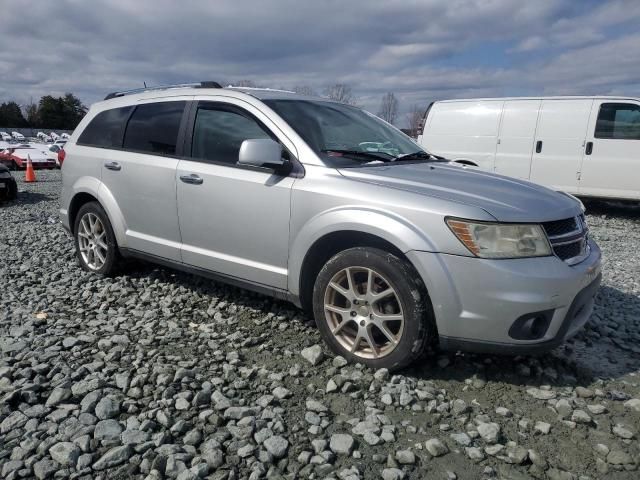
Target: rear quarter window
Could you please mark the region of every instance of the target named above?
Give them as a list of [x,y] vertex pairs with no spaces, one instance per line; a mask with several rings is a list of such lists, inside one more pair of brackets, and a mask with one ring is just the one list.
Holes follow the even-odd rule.
[[148,153],[164,155],[174,155],[176,151],[176,145],[182,117],[186,102],[182,101],[163,102],[144,104],[137,106],[127,125],[123,145],[124,149]]
[[132,106],[118,108],[102,111],[93,118],[79,137],[77,143],[81,145],[94,146],[106,148],[122,148],[122,139],[125,125],[134,107]]

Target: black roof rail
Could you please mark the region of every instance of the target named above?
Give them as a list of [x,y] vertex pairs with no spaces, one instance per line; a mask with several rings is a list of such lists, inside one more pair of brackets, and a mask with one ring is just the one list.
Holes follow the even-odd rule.
[[152,87],[146,87],[122,91],[110,92],[103,100],[107,100],[127,95],[149,91],[160,90],[164,90],[176,88],[183,88],[187,87],[196,88],[223,88],[218,82],[212,81],[200,81],[202,82],[158,86]]

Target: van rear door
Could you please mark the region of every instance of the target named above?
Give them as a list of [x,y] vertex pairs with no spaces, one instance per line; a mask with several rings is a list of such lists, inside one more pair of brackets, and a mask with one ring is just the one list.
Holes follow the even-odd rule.
[[595,100],[591,116],[579,180],[579,195],[640,200],[640,103],[632,101]]
[[467,160],[489,171],[493,172],[499,121],[504,101],[500,100],[474,100],[470,101],[436,102],[429,112],[422,139],[422,145],[430,152],[444,157],[450,160]]
[[542,100],[507,100],[504,105],[500,127],[500,132],[497,144],[494,169],[496,173],[524,179],[529,179],[536,127],[541,101]]
[[559,190],[571,193],[578,193],[578,173],[582,158],[589,119],[593,99],[543,99],[538,122],[531,165],[531,181]]

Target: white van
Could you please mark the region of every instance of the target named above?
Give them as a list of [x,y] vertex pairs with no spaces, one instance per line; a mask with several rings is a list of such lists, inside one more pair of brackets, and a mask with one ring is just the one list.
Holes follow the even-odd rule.
[[475,166],[502,174],[525,179],[576,195],[595,197],[640,200],[640,99],[623,97],[542,97],[538,98],[508,98],[449,100],[432,103],[425,115],[423,133],[417,141],[431,152],[461,163]]

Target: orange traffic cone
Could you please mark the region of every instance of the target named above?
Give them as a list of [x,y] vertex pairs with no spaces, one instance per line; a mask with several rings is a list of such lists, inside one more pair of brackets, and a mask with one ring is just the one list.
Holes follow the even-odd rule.
[[28,155],[27,160],[27,166],[25,174],[25,182],[29,183],[36,182],[36,178],[32,163],[30,156],[31,155]]

